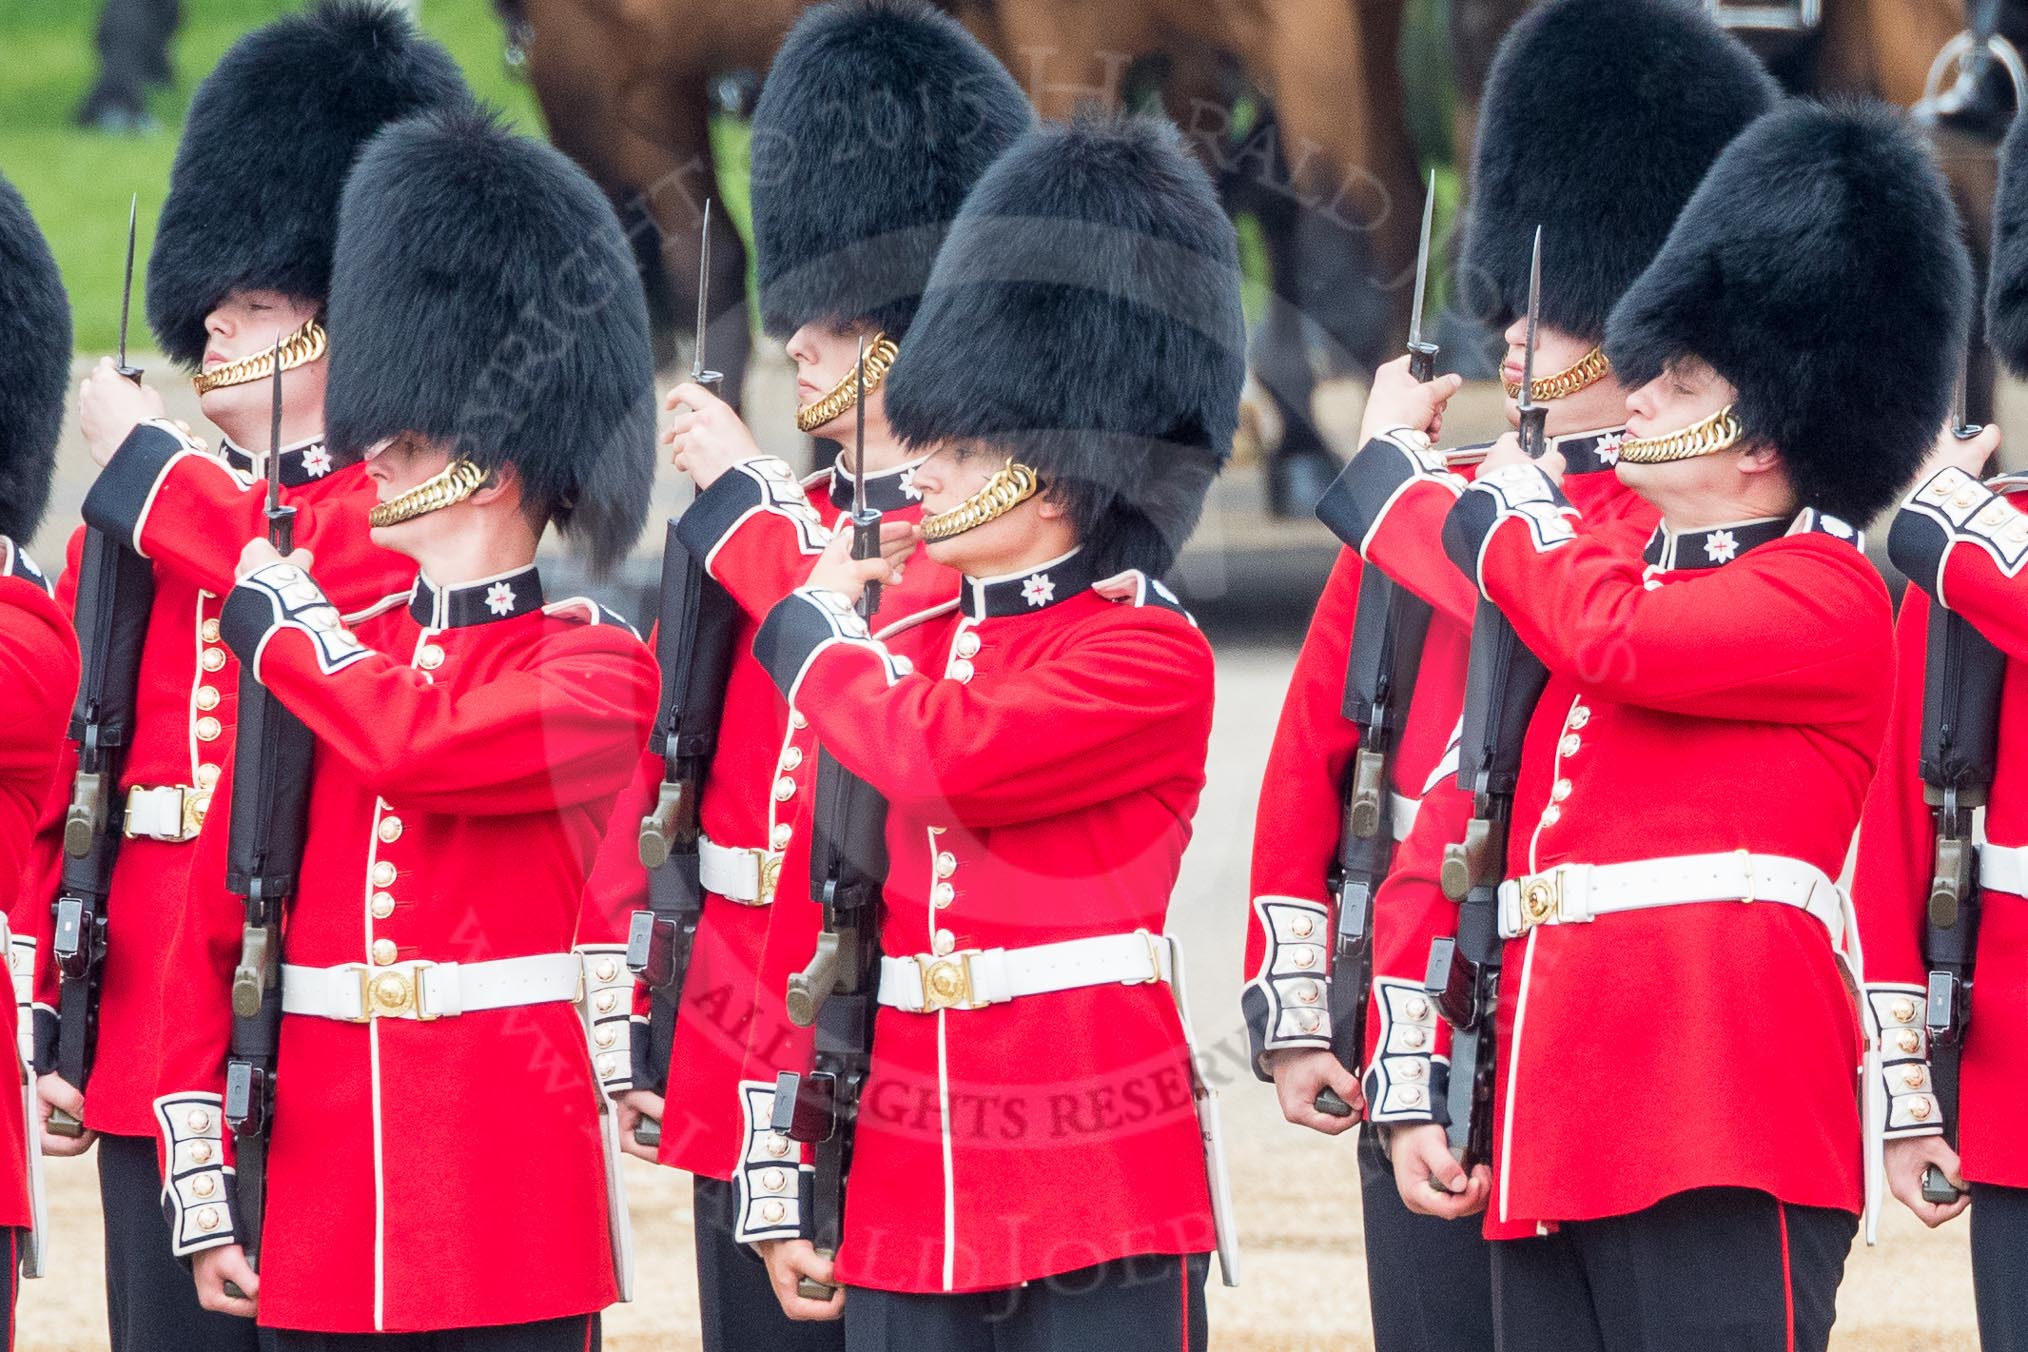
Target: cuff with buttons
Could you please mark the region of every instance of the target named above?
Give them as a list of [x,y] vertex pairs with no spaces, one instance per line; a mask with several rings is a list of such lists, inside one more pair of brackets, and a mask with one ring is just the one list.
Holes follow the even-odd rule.
[[1885,1139],[1941,1134],[1943,1130],[1942,1110],[1930,1075],[1928,1033],[1924,1022],[1925,992],[1919,985],[1869,984],[1865,994],[1878,1031],[1878,1048],[1887,1108],[1884,1126]]
[[1256,1066],[1266,1052],[1292,1048],[1329,1048],[1331,1044],[1328,969],[1331,924],[1328,908],[1321,901],[1285,896],[1264,896],[1253,899],[1253,908],[1266,942],[1261,964],[1243,1000],[1254,1041]]
[[632,1048],[635,978],[624,962],[625,947],[617,945],[584,945],[577,948],[582,968],[581,1013],[585,1022],[594,1069],[602,1087],[611,1096],[635,1087],[635,1059]]
[[1368,1102],[1367,1120],[1377,1124],[1448,1122],[1443,1108],[1449,1063],[1437,1056],[1438,1011],[1421,984],[1381,976],[1374,981],[1373,1008],[1379,1024],[1374,1055],[1364,1077],[1363,1090]]
[[222,1097],[216,1093],[189,1092],[158,1097],[153,1107],[167,1148],[162,1203],[169,1228],[173,1255],[182,1259],[203,1250],[238,1243],[232,1204],[233,1174],[224,1164]]
[[775,1088],[774,1082],[743,1081],[738,1085],[744,1124],[744,1148],[733,1178],[738,1203],[733,1236],[738,1243],[751,1244],[780,1239],[810,1238],[808,1218],[811,1170],[802,1160],[802,1146],[771,1128]]

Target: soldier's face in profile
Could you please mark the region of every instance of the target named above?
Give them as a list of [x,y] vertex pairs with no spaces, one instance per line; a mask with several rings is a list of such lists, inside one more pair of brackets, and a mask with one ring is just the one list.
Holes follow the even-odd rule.
[[[1626,391],[1609,374],[1570,395],[1547,402],[1547,431],[1553,437],[1617,426],[1623,419]],[[1584,361],[1596,344],[1590,339],[1575,336],[1545,323],[1538,325],[1534,377],[1538,382]],[[1525,316],[1515,320],[1502,335],[1508,346],[1502,369],[1503,382],[1517,386],[1523,371],[1527,326]],[[1504,410],[1509,426],[1519,427],[1518,394],[1505,396]]]
[[[388,502],[415,488],[449,467],[451,460],[449,452],[413,435],[402,434],[369,449],[365,458],[365,472],[374,485],[378,502]],[[418,533],[434,530],[435,513],[390,526],[373,528],[370,534],[375,544],[401,552],[411,552],[403,548],[403,540],[413,540]]]
[[[1664,436],[1695,425],[1733,403],[1738,391],[1706,362],[1693,356],[1680,359],[1627,398],[1627,425],[1629,436],[1639,439]],[[1742,445],[1718,453],[1662,464],[1634,464],[1621,460],[1615,471],[1622,482],[1668,512],[1672,502],[1681,500],[1722,501],[1738,493],[1740,459],[1746,448]]]
[[[207,370],[272,349],[278,337],[286,339],[319,313],[317,303],[274,291],[236,290],[206,316],[207,343],[201,367]],[[201,412],[243,449],[257,453],[267,451],[272,407],[272,386],[264,379],[216,388],[200,397]],[[320,356],[316,361],[287,369],[282,378],[285,416],[295,425],[303,415],[316,415],[322,408],[328,359]]]
[[[928,542],[925,549],[933,560],[975,577],[988,577],[1015,570],[1045,532],[1064,532],[1063,553],[1075,544],[1060,509],[1041,492],[992,520],[945,540]],[[916,471],[914,484],[922,493],[926,517],[952,509],[980,491],[1008,461],[1006,452],[976,442],[942,442]]]
[[[797,367],[797,404],[804,407],[824,397],[853,374],[857,359],[859,338],[864,337],[870,346],[876,331],[859,324],[839,325],[827,320],[807,323],[790,336],[785,350]],[[849,408],[838,417],[812,431],[812,435],[836,441],[850,450],[855,432],[855,413]],[[867,393],[866,416],[869,437],[885,435],[883,392],[877,385]]]

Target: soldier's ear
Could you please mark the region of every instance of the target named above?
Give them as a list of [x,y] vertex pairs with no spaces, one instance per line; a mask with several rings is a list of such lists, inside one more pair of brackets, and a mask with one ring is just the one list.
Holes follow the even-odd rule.
[[512,464],[504,464],[491,468],[484,483],[467,500],[475,504],[484,505],[504,499],[518,505],[522,499],[522,483],[517,469]]
[[1738,466],[1740,472],[1748,474],[1763,474],[1784,470],[1784,465],[1778,451],[1771,444],[1761,441],[1755,441],[1747,444],[1739,453]]

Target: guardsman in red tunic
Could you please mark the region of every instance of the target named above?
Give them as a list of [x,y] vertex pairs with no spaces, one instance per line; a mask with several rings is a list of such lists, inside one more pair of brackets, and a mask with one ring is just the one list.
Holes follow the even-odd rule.
[[[1897,112],[1795,104],[1759,120],[1721,155],[1649,268],[1612,313],[1605,350],[1634,392],[1617,472],[1662,515],[1645,548],[1587,520],[1560,488],[1560,457],[1496,453],[1450,512],[1443,535],[1452,558],[1549,672],[1525,734],[1497,914],[1504,946],[1494,1084],[1488,1217],[1499,1345],[1515,1349],[1825,1348],[1842,1268],[1862,1207],[1860,1075],[1864,1043],[1856,930],[1838,885],[1887,722],[1892,669],[1890,600],[1855,527],[1900,495],[1943,424],[1969,311],[1969,267],[1940,174]],[[1440,1128],[1397,1129],[1397,1170],[1411,1206],[1434,1185],[1400,1160],[1444,1155]],[[1497,689],[1474,678],[1466,719]]]
[[[373,547],[360,523],[374,496],[365,472],[323,439],[324,314],[340,190],[346,170],[376,128],[419,109],[469,98],[453,60],[384,7],[334,0],[246,35],[203,83],[192,100],[148,270],[148,318],[164,351],[194,372],[202,410],[225,437],[212,453],[161,419],[160,395],[100,364],[80,394],[81,424],[92,453],[106,468],[85,501],[86,522],[110,531],[150,561],[155,583],[138,680],[136,736],[123,768],[124,831],[112,880],[94,1062],[81,1106],[75,1086],[45,1075],[43,1095],[97,1132],[107,1251],[109,1316],[113,1349],[251,1347],[249,1327],[199,1310],[166,1224],[154,1102],[168,1066],[185,1088],[217,1088],[221,1065],[183,1060],[195,1025],[222,1024],[228,1012],[164,957],[186,908],[217,917],[236,950],[239,908],[224,892],[223,831],[201,829],[230,773],[238,668],[219,634],[220,613],[241,545],[262,533],[257,475],[280,474],[285,502],[298,509],[296,542],[313,551],[333,600],[349,613],[409,587],[414,561]],[[270,469],[270,369],[278,336],[285,373],[281,448]],[[83,532],[73,539],[60,597],[74,609]],[[51,1153],[77,1154],[92,1139],[46,1135]],[[48,817],[60,824],[68,776]]]
[[72,344],[69,302],[48,245],[16,189],[0,177],[0,692],[10,713],[0,728],[0,947],[13,980],[12,1023],[0,1031],[17,1052],[12,1103],[0,1112],[0,1232],[7,1248],[0,1275],[8,1317],[2,1347],[11,1349],[16,1275],[40,1275],[42,1265],[40,1171],[33,1072],[33,974],[37,951],[49,945],[49,900],[40,890],[49,842],[38,837],[38,819],[64,761],[64,738],[79,671],[78,647],[67,617],[54,600],[51,584],[25,552],[45,509],[63,417]]
[[[375,543],[416,560],[421,576],[397,604],[347,621],[318,585],[314,557],[251,543],[221,617],[223,641],[316,737],[304,864],[283,931],[280,1038],[268,1159],[262,1270],[256,1277],[235,1240],[227,1138],[216,1094],[167,1092],[154,1105],[173,1161],[170,1207],[206,1307],[258,1316],[269,1350],[416,1346],[412,1334],[452,1329],[472,1352],[576,1352],[598,1345],[598,1312],[620,1292],[625,1212],[613,1197],[582,994],[602,981],[575,950],[581,890],[600,836],[646,734],[655,688],[652,660],[635,633],[588,601],[548,599],[533,558],[547,523],[582,543],[599,569],[621,558],[642,524],[653,463],[653,391],[645,302],[621,226],[595,185],[559,154],[468,106],[425,113],[384,130],[349,176],[334,258],[330,314],[336,331],[326,404],[332,446],[363,460],[380,500],[370,515]],[[230,966],[210,973],[211,999],[227,1002]],[[423,361],[416,332],[434,337]]]
[[[2028,1062],[2028,774],[2028,634],[2022,624],[2028,517],[2022,514],[2024,476],[1978,477],[2000,444],[1997,426],[1971,437],[1941,437],[1937,454],[1903,500],[1888,536],[1890,558],[1910,581],[1899,618],[1895,711],[1862,825],[1853,892],[1865,944],[1867,991],[1880,1027],[1881,1149],[1887,1185],[1920,1219],[1935,1227],[1971,1206],[1971,1257],[1981,1345],[1992,1352],[2028,1350],[2028,1291],[2021,1265],[2028,1248],[2028,1105],[2022,1069]],[[2028,138],[2017,130],[2006,144],[1997,208],[1987,330],[1997,354],[2018,375],[2028,368]],[[1953,928],[1971,932],[1954,943],[1929,924],[1935,880],[1946,875],[1937,850],[1947,832],[1976,854],[1975,886]],[[1931,1006],[1930,985],[1941,976],[1970,985],[1969,1009]],[[1954,808],[1968,820],[1984,789],[1983,839],[1949,829]],[[1981,750],[1979,734],[1948,727],[1959,708],[1997,737]],[[1932,1078],[1932,1059],[1957,1062],[1955,1102],[1942,1092],[1949,1074]],[[1933,1165],[1948,1186],[1925,1198],[1922,1173]],[[1941,801],[1928,782],[1965,790],[1962,806]]]
[[[1404,1206],[1381,1139],[1391,1125],[1433,1121],[1444,1100],[1446,1031],[1422,988],[1432,937],[1455,929],[1456,909],[1437,885],[1442,849],[1462,825],[1464,803],[1451,791],[1475,592],[1442,553],[1439,529],[1484,448],[1431,455],[1428,437],[1457,378],[1416,384],[1404,358],[1380,370],[1366,410],[1364,447],[1318,509],[1348,540],[1311,621],[1270,754],[1256,825],[1243,1006],[1257,1059],[1291,1121],[1334,1135],[1356,1124],[1313,1107],[1325,1086],[1354,1103],[1363,1087],[1367,1122],[1358,1151],[1375,1344],[1384,1352],[1461,1352],[1493,1346],[1489,1259],[1477,1229],[1413,1213]],[[1536,372],[1534,399],[1546,407],[1548,437],[1567,464],[1566,490],[1594,521],[1655,518],[1614,476],[1614,448],[1624,435],[1626,393],[1599,349],[1610,309],[1652,259],[1710,162],[1777,94],[1759,62],[1708,19],[1662,0],[1569,0],[1531,14],[1508,35],[1492,72],[1476,149],[1471,219],[1458,269],[1469,306],[1509,327],[1508,418],[1516,420],[1532,230],[1544,225],[1545,261]],[[1391,752],[1381,827],[1397,840],[1385,877],[1355,880],[1373,889],[1371,1004],[1358,1063],[1365,1083],[1331,1051],[1340,1002],[1369,996],[1330,988],[1338,900],[1331,882],[1362,725],[1347,716],[1348,649],[1378,639],[1362,609],[1389,604],[1365,576],[1374,567],[1427,606],[1427,629]]]
[[[884,561],[852,562],[847,537],[834,540],[808,583],[771,611],[754,649],[829,753],[886,798],[888,855],[871,1070],[860,1099],[841,1243],[833,1265],[798,1238],[764,1243],[771,1269],[841,1282],[848,1348],[1201,1348],[1217,1186],[1179,1005],[1180,960],[1163,924],[1204,777],[1212,701],[1211,648],[1158,579],[1190,529],[1230,442],[1243,368],[1235,241],[1201,170],[1166,123],[1087,120],[1030,132],[985,173],[952,227],[886,400],[896,434],[931,454],[918,471],[930,556],[964,574],[960,605],[910,661],[870,634],[852,608],[864,580],[891,578]],[[837,1315],[837,1306],[790,1298],[792,1314]]]
[[[776,1074],[808,1065],[812,1035],[785,1017],[786,980],[809,960],[820,917],[809,896],[811,826],[818,753],[809,719],[791,708],[750,649],[767,610],[802,583],[834,529],[853,507],[857,348],[866,350],[864,476],[868,505],[885,514],[894,549],[910,558],[901,582],[883,592],[876,627],[902,631],[957,604],[958,577],[914,545],[923,499],[913,480],[923,458],[888,430],[881,383],[906,337],[937,249],[966,194],[991,160],[1032,122],[1028,101],[1007,71],[951,18],[912,2],[849,0],[812,9],[790,33],[768,74],[754,120],[753,231],[763,322],[798,365],[799,428],[837,456],[827,469],[799,485],[783,463],[763,456],[733,410],[696,382],[677,386],[669,404],[682,406],[666,437],[701,491],[678,527],[683,543],[740,607],[718,741],[701,797],[705,901],[682,993],[663,1097],[610,1076],[628,1111],[661,1120],[660,1162],[692,1172],[702,1338],[707,1349],[839,1347],[836,1323],[790,1323],[745,1243],[803,1233],[807,1220],[795,1193],[766,1187],[788,1154],[769,1130]],[[616,812],[591,883],[588,911],[621,916],[646,904],[647,878],[635,851],[637,829],[664,772],[663,757],[650,751]]]

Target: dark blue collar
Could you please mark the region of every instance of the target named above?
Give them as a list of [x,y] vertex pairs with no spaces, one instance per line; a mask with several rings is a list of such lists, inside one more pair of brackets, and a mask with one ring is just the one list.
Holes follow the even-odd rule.
[[[866,474],[865,485],[868,505],[884,514],[921,506],[921,493],[914,485],[915,474],[926,456],[890,469]],[[854,479],[844,464],[842,453],[831,468],[829,495],[833,506],[839,511],[850,512],[855,508]]]
[[1080,549],[1021,573],[982,579],[965,576],[960,600],[962,614],[974,621],[1032,613],[1061,603],[1088,590],[1099,579],[1094,575],[1089,557]]
[[[326,477],[342,465],[329,451],[323,439],[319,437],[282,449],[279,456],[281,485],[290,488],[300,487]],[[236,471],[251,478],[265,479],[265,456],[247,452],[228,440],[222,443],[221,451],[228,464]]]
[[1696,531],[1674,532],[1665,526],[1658,526],[1642,554],[1646,562],[1663,571],[1717,568],[1754,549],[1790,533],[1793,522],[1791,518],[1763,518]]
[[419,573],[408,606],[411,616],[425,628],[444,629],[480,625],[521,615],[540,609],[545,601],[537,567],[533,564],[514,572],[451,587],[440,587]]

